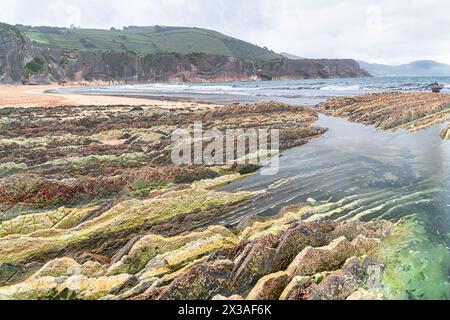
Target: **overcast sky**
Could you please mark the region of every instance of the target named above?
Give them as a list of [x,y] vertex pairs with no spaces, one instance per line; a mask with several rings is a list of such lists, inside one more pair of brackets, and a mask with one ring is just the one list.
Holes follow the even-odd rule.
[[203,27],[215,30],[262,46],[266,46],[278,52],[285,52],[311,58],[352,58],[381,63],[394,64],[406,63],[415,60],[432,59],[450,64],[450,0],[277,0],[82,0],[0,0],[0,21],[15,24],[63,26],[74,25],[84,27],[105,28],[132,25],[167,25]]

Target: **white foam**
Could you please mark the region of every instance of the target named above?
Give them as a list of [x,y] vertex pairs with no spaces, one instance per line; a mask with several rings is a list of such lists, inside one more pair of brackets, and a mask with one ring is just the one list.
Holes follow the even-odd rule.
[[325,91],[357,91],[361,89],[361,88],[359,85],[345,86],[330,85],[320,88],[320,90]]

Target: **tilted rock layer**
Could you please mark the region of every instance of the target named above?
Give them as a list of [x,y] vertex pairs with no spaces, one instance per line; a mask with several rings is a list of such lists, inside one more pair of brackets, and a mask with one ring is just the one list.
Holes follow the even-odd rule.
[[[52,260],[33,272],[0,288],[0,298],[7,299],[204,299],[246,298],[253,300],[296,299],[340,299],[355,298],[362,290],[379,294],[381,277],[384,267],[374,259],[367,256],[380,249],[380,240],[389,235],[395,227],[387,221],[367,222],[343,222],[323,221],[303,222],[302,217],[312,214],[314,207],[304,206],[292,211],[288,211],[270,219],[253,223],[240,232],[217,226],[175,236],[163,236],[151,233],[140,236],[115,251],[113,258],[100,263],[89,260],[82,263],[80,258],[59,258]],[[2,251],[1,256],[2,261],[15,259]],[[2,247],[7,244],[4,240],[0,240]],[[17,241],[16,246],[23,242]]]
[[[230,174],[245,174],[255,170],[256,166],[177,166],[172,163],[171,156],[173,144],[171,134],[176,128],[191,131],[195,121],[203,121],[203,130],[218,129],[225,133],[226,129],[280,129],[280,150],[301,145],[327,131],[313,125],[319,114],[305,108],[273,103],[268,104],[228,106],[211,108],[207,105],[193,104],[192,108],[168,110],[156,107],[134,108],[123,106],[99,107],[95,106],[75,107],[1,109],[0,116],[0,218],[12,219],[22,211],[29,212],[35,209],[51,209],[55,206],[84,203],[96,198],[145,197],[151,192],[163,192],[168,189],[199,180],[215,178]],[[4,228],[11,229],[9,225],[0,225],[0,235],[8,233]],[[210,142],[206,138],[203,146],[205,150]],[[19,219],[12,224],[23,225]]]
[[[257,165],[232,163],[221,165],[175,165],[170,161],[173,144],[171,133],[178,128],[191,132],[194,121],[202,121],[205,129],[280,129],[280,150],[303,144],[327,131],[312,125],[319,118],[317,113],[305,108],[273,103],[254,105],[237,105],[213,108],[207,105],[192,104],[192,108],[167,110],[158,107],[96,106],[44,108],[8,108],[0,110],[0,299],[94,299],[125,294],[130,297],[143,293],[147,284],[157,281],[171,281],[209,255],[238,246],[242,240],[233,231],[221,226],[211,226],[223,215],[260,195],[247,192],[214,192],[214,187],[232,182],[257,169]],[[207,149],[210,139],[203,138],[203,148]],[[138,293],[126,293],[132,289]]]
[[[317,106],[320,110],[330,115],[347,118],[351,121],[371,125],[384,130],[401,128],[411,132],[421,130],[450,120],[450,94],[422,93],[381,93],[379,94],[368,94],[360,96],[340,98],[332,99]],[[441,133],[443,138],[448,138],[448,128]]]

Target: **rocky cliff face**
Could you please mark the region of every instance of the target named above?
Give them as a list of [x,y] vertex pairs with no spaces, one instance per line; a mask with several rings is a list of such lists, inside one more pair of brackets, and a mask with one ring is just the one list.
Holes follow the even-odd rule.
[[350,59],[322,59],[318,60],[308,59],[293,60],[285,59],[278,63],[272,73],[272,77],[277,80],[302,79],[327,78],[335,78],[368,77],[372,76],[369,73],[359,67],[358,63],[354,60]]
[[257,80],[278,80],[324,78],[371,76],[366,72],[360,69],[358,64],[352,60],[275,60],[271,62],[259,62],[218,55],[200,53],[187,55],[171,54],[158,54],[141,57],[133,53],[105,52],[90,52],[44,51],[46,70],[42,73],[32,75],[27,79],[33,82],[78,81],[86,81],[99,80],[117,82],[202,82],[206,81],[219,82]]
[[19,82],[23,76],[25,65],[32,60],[34,53],[32,47],[31,42],[25,37],[14,27],[0,23],[0,83],[10,83]]
[[261,80],[307,79],[316,78],[353,77],[369,76],[354,60],[298,60],[280,59],[267,62],[247,60],[215,54],[197,53],[186,55],[171,53],[140,56],[132,52],[108,52],[103,51],[93,52],[83,52],[72,50],[34,48],[30,41],[14,27],[1,24],[0,29],[0,83],[7,83],[20,82],[41,84],[45,83],[100,80],[114,82],[144,83],[151,82],[198,82],[211,81],[215,82]]

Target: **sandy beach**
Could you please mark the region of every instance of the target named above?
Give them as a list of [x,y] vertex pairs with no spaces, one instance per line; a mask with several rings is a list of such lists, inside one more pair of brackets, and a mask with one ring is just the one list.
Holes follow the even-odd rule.
[[23,107],[43,107],[74,106],[97,105],[99,106],[112,105],[145,106],[155,106],[165,108],[206,107],[207,106],[213,107],[214,106],[196,102],[156,100],[128,97],[71,95],[62,94],[46,93],[48,91],[60,87],[56,85],[49,85],[27,86],[19,85],[15,86],[11,85],[0,85],[0,108]]

